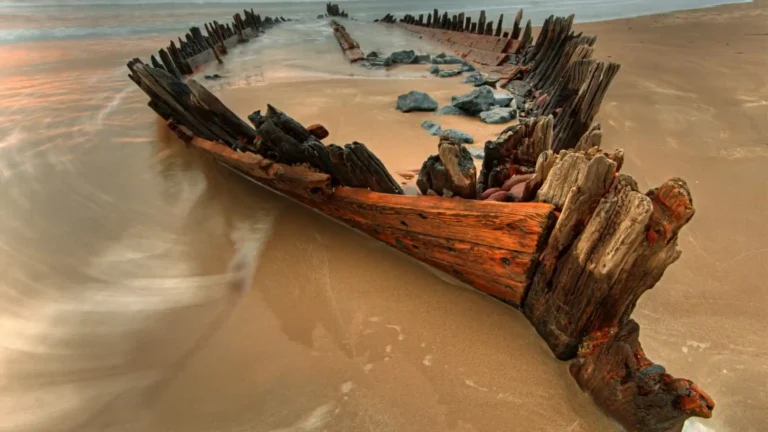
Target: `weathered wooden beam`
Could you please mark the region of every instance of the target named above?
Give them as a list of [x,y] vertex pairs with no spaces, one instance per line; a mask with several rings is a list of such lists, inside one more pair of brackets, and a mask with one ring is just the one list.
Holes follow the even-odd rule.
[[503,18],[504,14],[500,14],[496,28],[495,36],[497,37],[501,37],[502,32]]
[[513,25],[513,29],[510,38],[516,40],[519,38],[521,30],[521,24],[523,16],[523,10],[522,8],[517,12]]
[[486,25],[486,14],[484,10],[482,10],[481,9],[479,18],[477,24],[477,34],[483,35],[485,33]]
[[171,58],[165,49],[159,49],[159,55],[166,71],[179,78],[181,77],[181,73],[179,71],[175,66]]

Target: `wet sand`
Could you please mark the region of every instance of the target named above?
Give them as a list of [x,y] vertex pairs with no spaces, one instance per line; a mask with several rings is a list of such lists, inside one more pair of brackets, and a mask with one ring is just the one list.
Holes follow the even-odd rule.
[[[1,353],[0,430],[171,431],[617,431],[584,394],[518,311],[475,292],[397,252],[215,166],[167,138],[136,91],[126,90],[111,110],[97,112],[101,130],[85,120],[72,130],[72,138],[87,135],[88,153],[73,153],[65,140],[51,142],[51,136],[17,135],[29,140],[38,161],[14,151],[4,162],[6,217],[0,231],[9,282],[3,291],[3,324],[8,330]],[[712,420],[688,423],[689,431],[760,431],[765,423],[760,409],[768,404],[768,346],[761,334],[767,306],[765,257],[768,252],[766,146],[768,91],[764,81],[768,36],[748,36],[767,33],[765,2],[578,26],[598,36],[597,55],[623,64],[600,112],[605,146],[626,149],[625,169],[646,189],[678,174],[691,184],[698,213],[680,237],[683,256],[641,301],[633,317],[642,325],[641,339],[650,358],[663,363],[671,373],[694,380],[718,402]],[[325,142],[365,142],[392,171],[417,168],[438,142],[419,126],[427,118],[472,134],[479,146],[501,128],[464,118],[423,113],[402,114],[394,109],[397,95],[414,89],[428,92],[442,104],[472,89],[458,78],[435,79],[419,67],[369,73],[343,63],[335,42],[298,40],[327,63],[287,51],[266,52],[253,42],[220,69],[225,80],[204,83],[241,117],[272,103],[304,123],[323,123],[332,134]],[[348,28],[364,47],[385,48],[385,36],[352,22]],[[23,47],[6,56],[12,64],[33,64]],[[3,84],[43,86],[31,79],[0,77]],[[69,114],[64,104],[49,114],[48,126]],[[90,86],[125,77],[106,70]],[[102,46],[104,56],[136,55],[126,47],[124,54]],[[98,48],[77,42],[75,52]],[[56,101],[39,97],[32,108]],[[396,47],[409,47],[409,39],[399,38]],[[139,47],[156,48],[155,41],[143,41]],[[418,40],[420,49],[440,49]]]

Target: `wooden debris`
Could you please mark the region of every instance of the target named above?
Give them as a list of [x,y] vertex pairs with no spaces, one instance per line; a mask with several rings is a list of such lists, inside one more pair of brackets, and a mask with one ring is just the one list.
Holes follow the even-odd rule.
[[581,344],[577,357],[570,365],[570,371],[581,389],[590,394],[597,404],[602,407],[628,431],[661,432],[679,431],[689,417],[710,418],[715,405],[711,398],[690,380],[671,377],[662,366],[654,363],[647,358],[639,342],[639,325],[631,319],[622,324],[590,333]]
[[331,21],[331,25],[335,36],[342,50],[349,62],[355,62],[364,60],[365,57],[360,49],[359,44],[350,36],[342,25],[335,21]]

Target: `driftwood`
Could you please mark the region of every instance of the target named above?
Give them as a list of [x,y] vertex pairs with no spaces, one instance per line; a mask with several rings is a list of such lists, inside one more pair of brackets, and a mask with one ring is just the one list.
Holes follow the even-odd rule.
[[629,431],[657,432],[680,431],[686,419],[692,417],[710,418],[715,404],[709,396],[690,380],[675,378],[668,374],[662,366],[654,363],[645,356],[639,341],[639,325],[633,320],[629,320],[619,327],[612,327],[589,334],[582,343],[577,356],[570,366],[570,372],[582,390],[588,392],[610,414]]

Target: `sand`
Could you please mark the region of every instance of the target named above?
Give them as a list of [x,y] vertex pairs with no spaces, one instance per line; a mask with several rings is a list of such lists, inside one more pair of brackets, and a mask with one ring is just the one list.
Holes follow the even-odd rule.
[[[13,152],[0,167],[7,181],[3,194],[7,215],[1,231],[8,278],[17,284],[2,290],[4,335],[0,392],[0,430],[284,431],[614,431],[619,428],[597,410],[518,311],[473,291],[399,253],[198,158],[168,138],[146,107],[143,95],[128,89],[97,114],[99,129],[63,105],[50,112],[46,132],[34,136],[34,156],[57,162],[54,169]],[[605,147],[622,147],[628,155],[623,169],[647,189],[674,175],[684,177],[692,187],[697,214],[681,235],[682,258],[641,301],[635,313],[646,353],[676,375],[693,379],[718,403],[712,419],[687,424],[687,431],[762,431],[766,425],[762,409],[768,405],[768,344],[761,331],[765,325],[768,242],[767,208],[768,88],[765,83],[768,4],[761,2],[577,26],[598,39],[596,56],[623,64],[601,108]],[[329,143],[365,142],[392,171],[417,168],[438,142],[419,126],[427,118],[472,134],[479,146],[502,128],[466,118],[394,111],[396,96],[413,89],[429,92],[441,105],[472,89],[458,78],[436,79],[420,68],[398,68],[390,73],[366,72],[329,61],[324,70],[300,73],[315,61],[309,56],[285,67],[287,52],[234,57],[226,65],[237,79],[205,83],[242,117],[271,102],[305,124],[322,123],[330,132]],[[11,65],[35,67],[30,48],[21,45],[3,49]],[[91,70],[90,90],[113,80],[123,85],[125,71]],[[381,34],[366,33],[362,23],[348,26],[364,47],[382,44]],[[57,87],[52,80],[0,76],[2,84]],[[338,55],[338,47],[313,41],[317,55]],[[73,139],[56,138],[51,127],[61,122]],[[35,92],[34,109],[56,101]],[[65,75],[73,93],[84,84],[73,75]],[[100,45],[104,56],[120,57],[128,54]],[[71,42],[76,54],[94,48],[83,42]],[[26,95],[17,94],[0,108],[23,102]],[[68,150],[75,139],[89,151]],[[95,66],[75,54],[71,63]],[[25,128],[14,137],[33,140]],[[408,38],[399,38],[397,47],[408,47]],[[143,41],[141,47],[156,47],[156,41]],[[105,105],[98,93],[93,105]]]

